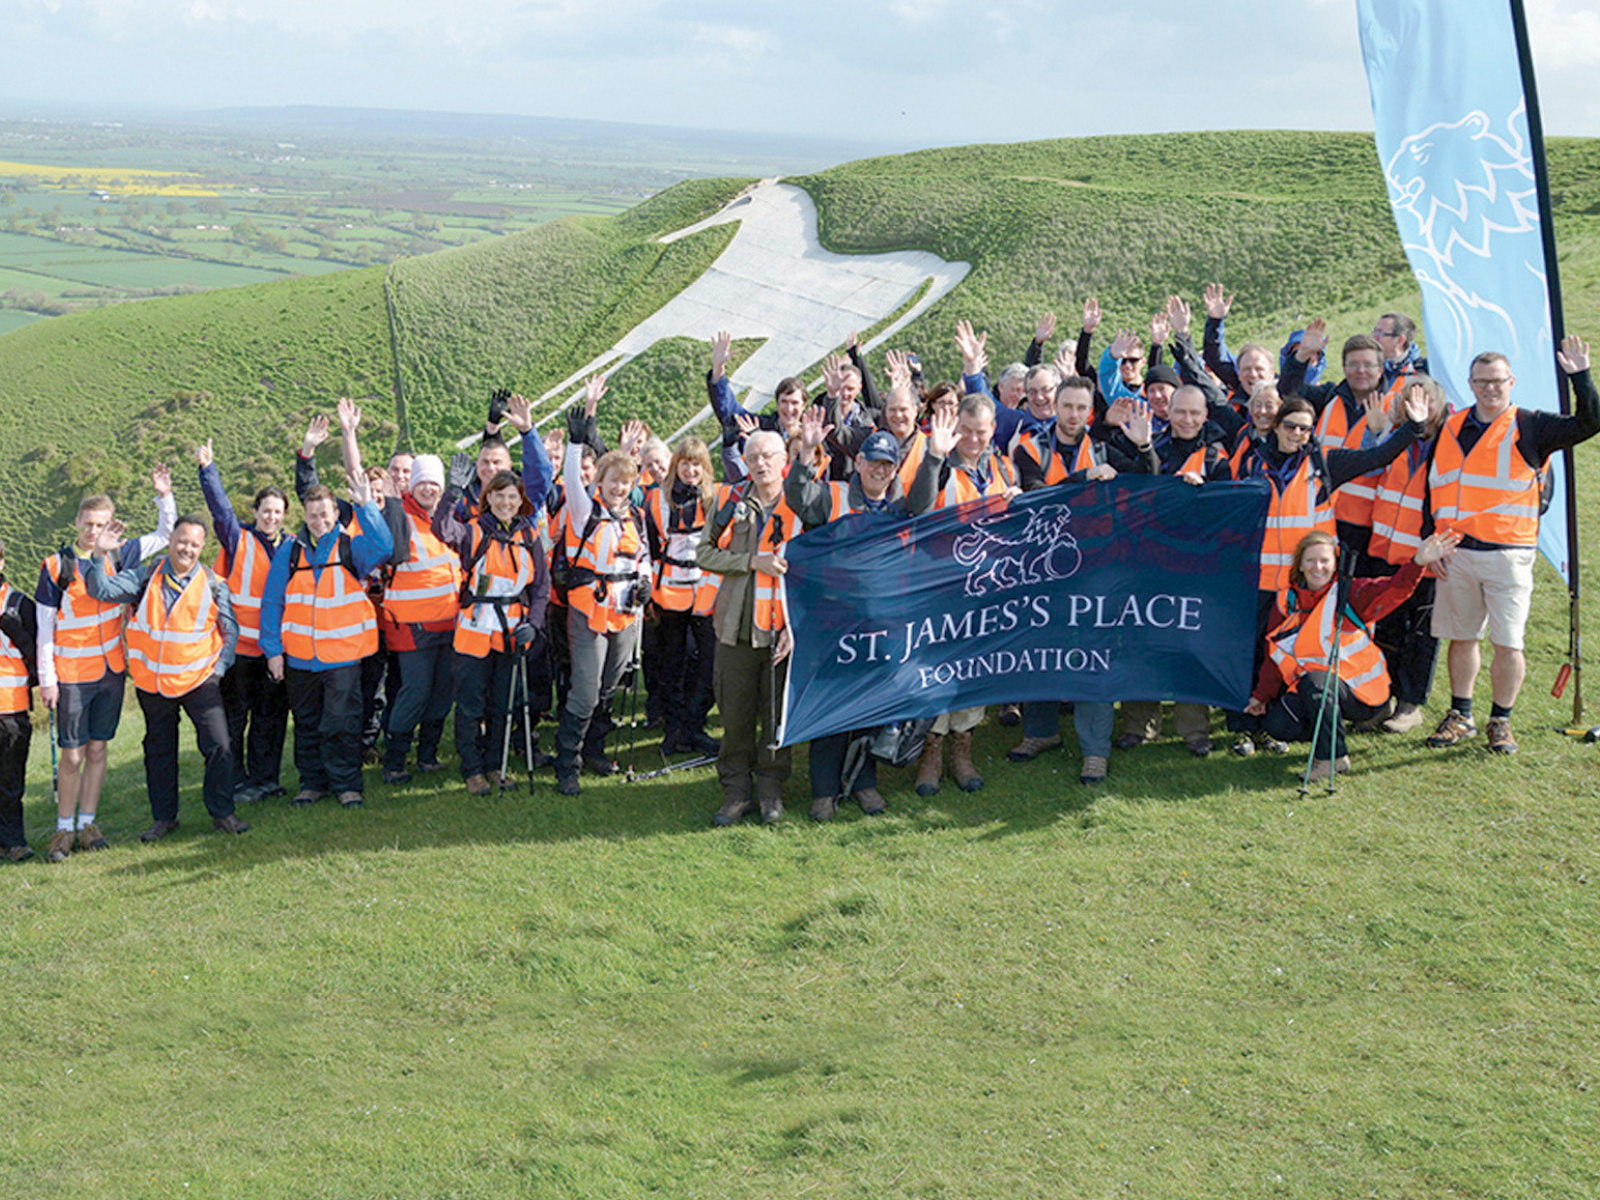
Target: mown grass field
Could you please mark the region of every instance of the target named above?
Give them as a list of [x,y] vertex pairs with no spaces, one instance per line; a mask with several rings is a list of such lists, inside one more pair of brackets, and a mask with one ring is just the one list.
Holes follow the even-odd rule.
[[[365,810],[255,805],[246,837],[211,834],[198,799],[199,761],[186,755],[182,830],[148,847],[137,711],[127,711],[100,815],[111,851],[0,870],[0,962],[11,1003],[1,1018],[14,1116],[0,1136],[0,1179],[9,1194],[50,1197],[890,1196],[1458,1197],[1584,1200],[1600,1190],[1600,976],[1600,786],[1592,746],[1553,733],[1570,711],[1545,693],[1565,639],[1564,598],[1542,567],[1529,685],[1517,713],[1522,755],[1426,751],[1418,737],[1356,736],[1354,775],[1300,797],[1297,757],[1194,760],[1175,738],[1115,756],[1106,786],[1080,787],[1074,746],[1021,767],[1003,761],[1017,734],[986,723],[976,739],[985,790],[916,798],[907,773],[882,772],[889,814],[810,824],[802,754],[781,826],[712,829],[718,791],[708,770],[635,784],[587,779],[581,798],[557,798],[547,771],[529,791],[472,800],[452,774],[386,788],[370,769]],[[51,823],[43,729],[33,754],[27,821],[41,847]],[[641,736],[639,768],[659,763],[654,734]]]

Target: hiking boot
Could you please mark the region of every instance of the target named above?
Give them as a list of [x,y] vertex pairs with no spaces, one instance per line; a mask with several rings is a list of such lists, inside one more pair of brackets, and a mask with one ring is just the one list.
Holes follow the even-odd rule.
[[763,798],[759,804],[761,823],[766,824],[773,824],[781,820],[784,814],[784,806],[781,798]]
[[213,818],[213,827],[215,831],[238,835],[248,832],[251,828],[249,824],[244,821],[235,814],[230,814],[226,816]]
[[409,771],[403,768],[397,769],[392,769],[385,767],[382,772],[382,782],[387,785],[401,785],[409,782],[412,777]]
[[1487,743],[1489,751],[1499,754],[1516,754],[1519,748],[1512,732],[1509,717],[1491,717],[1486,728]]
[[1004,727],[1019,727],[1022,721],[1021,705],[1013,703],[1002,705],[998,718],[999,724]]
[[1257,749],[1254,739],[1250,734],[1244,734],[1237,738],[1232,747],[1232,753],[1241,757],[1251,757],[1256,753]]
[[581,794],[581,788],[579,771],[576,766],[565,766],[558,764],[556,770],[557,792],[563,796],[576,796]]
[[1127,751],[1141,746],[1146,743],[1146,738],[1140,734],[1130,732],[1123,734],[1116,739],[1114,746],[1118,751]]
[[1198,758],[1208,757],[1212,752],[1214,747],[1210,738],[1206,736],[1201,736],[1186,741],[1187,748],[1192,755]]
[[369,746],[363,748],[362,760],[364,766],[376,765],[381,762],[382,754],[375,745]]
[[485,774],[480,772],[469,776],[465,780],[465,789],[469,795],[478,796],[489,794],[492,790],[492,785]]
[[76,836],[73,830],[58,830],[52,835],[47,848],[47,862],[52,863],[59,863],[67,860],[75,848]]
[[142,842],[152,843],[162,839],[179,828],[179,821],[175,819],[169,821],[157,820],[139,835]]
[[719,739],[713,737],[701,730],[691,732],[686,735],[685,740],[690,748],[702,755],[709,756],[715,756],[720,753],[721,743]]
[[254,803],[261,800],[266,789],[260,785],[242,784],[235,789],[232,799],[236,805]]
[[96,824],[92,823],[77,830],[77,845],[80,850],[98,851],[107,849],[109,845]]
[[925,735],[922,751],[917,763],[917,772],[914,788],[917,795],[927,797],[937,794],[943,771],[943,739],[941,735],[929,733]]
[[583,767],[592,774],[606,777],[618,774],[621,770],[620,764],[613,760],[603,756],[589,755],[583,759]]
[[1307,774],[1306,779],[1308,783],[1328,780],[1332,776],[1339,773],[1348,773],[1352,767],[1348,755],[1341,755],[1336,760],[1318,759],[1314,761]]
[[1013,762],[1023,762],[1030,761],[1046,751],[1060,747],[1062,743],[1062,737],[1058,734],[1047,737],[1037,737],[1027,736],[1007,753],[1007,758]]
[[[729,797],[713,817],[713,823],[720,827],[728,827],[736,824],[756,807],[754,801],[746,797],[742,798]],[[574,775],[574,787],[577,779]]]
[[1380,727],[1387,733],[1403,733],[1408,732],[1420,726],[1424,718],[1419,706],[1409,702],[1402,701],[1397,703],[1394,713],[1382,722]]
[[317,802],[326,796],[325,792],[312,788],[302,787],[290,802],[292,806],[308,806]]
[[1104,782],[1107,777],[1108,769],[1108,759],[1104,756],[1086,755],[1083,760],[1080,775],[1080,783],[1084,785],[1094,785]]
[[960,789],[965,792],[975,792],[984,786],[984,779],[974,766],[972,758],[972,732],[949,734],[950,746],[950,773]]
[[887,808],[886,801],[876,788],[867,788],[854,792],[854,798],[859,804],[864,815],[872,816],[882,814]]
[[832,820],[837,810],[838,796],[829,795],[814,798],[809,811],[810,819],[817,822],[826,822]]
[[5,847],[0,853],[0,857],[11,862],[18,863],[32,859],[36,855],[27,843]]
[[1452,708],[1446,713],[1433,734],[1426,739],[1426,746],[1437,748],[1449,747],[1476,736],[1477,728],[1473,719]]
[[1269,735],[1263,734],[1258,737],[1258,745],[1260,749],[1268,753],[1277,754],[1286,754],[1289,749],[1288,743],[1277,739]]
[[281,784],[273,783],[261,785],[261,790],[258,799],[264,800],[278,798],[285,796],[288,792]]
[[351,809],[362,807],[364,803],[364,796],[361,791],[342,791],[338,796],[338,800],[341,806],[346,809]]
[[417,765],[418,770],[425,774],[430,774],[439,772],[444,769],[444,764],[436,759],[433,760],[419,761]]

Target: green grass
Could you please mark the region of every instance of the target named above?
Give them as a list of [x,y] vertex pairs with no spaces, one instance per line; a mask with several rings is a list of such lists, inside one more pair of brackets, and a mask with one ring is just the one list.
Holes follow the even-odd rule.
[[[1355,770],[1333,794],[1296,795],[1297,757],[1194,760],[1174,738],[1114,757],[1107,786],[1080,788],[1072,748],[1021,767],[1003,761],[1016,733],[985,724],[976,741],[985,790],[915,798],[908,773],[883,772],[888,816],[807,823],[802,754],[781,826],[712,830],[718,789],[707,771],[636,784],[587,779],[580,799],[560,799],[543,771],[532,794],[469,799],[453,777],[385,788],[370,770],[365,811],[256,805],[246,838],[210,834],[198,799],[199,761],[185,753],[182,831],[154,848],[135,841],[146,821],[135,709],[126,712],[101,812],[111,852],[0,871],[0,963],[13,1003],[2,1018],[17,1116],[0,1136],[0,1182],[28,1196],[650,1196],[1356,1196],[1589,1198],[1600,1186],[1594,1090],[1600,1086],[1600,863],[1595,749],[1549,732],[1567,713],[1544,693],[1565,625],[1559,589],[1542,569],[1517,759],[1424,750],[1418,737],[1356,736]],[[43,729],[34,749],[28,821],[39,845],[50,823]]]

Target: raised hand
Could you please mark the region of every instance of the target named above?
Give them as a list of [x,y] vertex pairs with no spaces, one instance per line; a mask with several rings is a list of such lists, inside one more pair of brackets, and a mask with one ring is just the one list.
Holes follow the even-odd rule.
[[1160,310],[1153,314],[1150,321],[1150,328],[1152,336],[1152,346],[1163,346],[1170,336],[1170,323],[1166,310]]
[[649,435],[649,430],[645,423],[639,420],[631,420],[626,422],[621,426],[619,442],[619,448],[624,452],[637,458],[642,447]]
[[197,465],[202,469],[213,465],[213,450],[212,439],[208,439],[197,447],[195,454]]
[[1329,341],[1326,321],[1321,318],[1315,318],[1306,324],[1300,343],[1296,347],[1295,357],[1302,363],[1309,364],[1325,349]]
[[1557,355],[1558,363],[1567,374],[1574,374],[1590,368],[1590,346],[1577,335],[1569,335],[1564,337]]
[[373,497],[370,483],[363,471],[349,471],[346,476],[351,500],[354,505],[359,506],[372,502]]
[[747,413],[737,413],[735,417],[735,422],[743,438],[747,438],[760,429],[760,424],[757,418]]
[[1130,413],[1123,425],[1123,431],[1136,447],[1142,449],[1150,445],[1152,435],[1149,404],[1141,400],[1130,400]]
[[845,344],[847,351],[853,350],[860,354],[860,339],[858,331],[851,331],[848,335]]
[[903,389],[909,391],[912,385],[912,369],[910,363],[910,356],[906,351],[890,350],[886,352],[887,373],[893,390]]
[[1109,348],[1109,352],[1113,358],[1119,360],[1126,356],[1130,350],[1138,344],[1137,334],[1130,330],[1119,330],[1115,335]]
[[1102,318],[1101,310],[1096,298],[1091,296],[1085,299],[1083,306],[1082,330],[1087,333],[1092,333],[1098,326]]
[[930,427],[927,437],[927,447],[936,456],[947,457],[954,448],[956,443],[957,412],[948,408],[941,408],[934,411],[931,416]]
[[801,435],[802,457],[809,454],[824,443],[828,434],[832,432],[834,427],[826,423],[826,413],[821,405],[813,405],[801,414]]
[[841,355],[831,354],[825,358],[822,367],[822,376],[827,395],[831,397],[838,397],[843,387],[845,369],[850,366],[849,361]]
[[94,552],[99,555],[109,555],[117,552],[125,539],[126,527],[124,523],[118,520],[112,520],[103,527],[97,536],[94,547]]
[[514,394],[507,400],[506,418],[520,432],[526,434],[532,430],[531,403],[520,394]]
[[1077,375],[1075,348],[1064,344],[1059,349],[1054,361],[1055,365],[1063,380]]
[[1436,532],[1422,542],[1414,557],[1414,561],[1419,565],[1437,564],[1452,555],[1459,546],[1463,536],[1459,531],[1450,530]]
[[1057,325],[1057,318],[1053,312],[1045,312],[1036,321],[1033,340],[1041,345],[1054,335]]
[[974,375],[980,373],[987,364],[985,348],[987,337],[987,332],[980,335],[975,333],[970,322],[964,319],[957,321],[955,329],[955,339],[957,346],[963,357],[963,374]]
[[347,398],[340,398],[337,405],[337,412],[341,431],[347,434],[354,434],[360,425],[362,413],[360,407]]
[[157,497],[164,497],[172,494],[172,484],[170,471],[166,465],[161,463],[155,463],[151,472],[153,488]]
[[731,357],[732,333],[725,330],[717,333],[711,342],[711,357],[713,381],[722,378],[727,364]]
[[1206,286],[1203,293],[1203,300],[1208,318],[1222,320],[1226,318],[1231,308],[1234,297],[1226,292],[1221,283],[1211,283]]
[[585,416],[589,418],[595,417],[599,402],[607,392],[606,374],[600,373],[589,377],[584,381],[585,393]]
[[316,414],[310,421],[302,442],[301,457],[311,458],[314,454],[316,448],[326,441],[329,434],[330,422],[328,417],[324,414]]
[[[1420,424],[1426,422],[1429,414],[1429,404],[1427,392],[1419,385],[1413,385],[1408,389],[1404,404],[1405,414],[1409,420]],[[1368,416],[1369,424],[1371,420],[1371,409],[1369,401]]]
[[[1380,437],[1389,429],[1389,414],[1385,404],[1385,395],[1380,392],[1374,392],[1363,401],[1367,429],[1374,437]],[[1424,420],[1426,416],[1426,396],[1424,392]],[[1411,390],[1421,392],[1422,388],[1414,386]]]
[[1108,425],[1114,428],[1125,428],[1128,420],[1132,415],[1134,402],[1133,397],[1128,395],[1123,395],[1109,405],[1105,418]]
[[1179,295],[1171,295],[1168,300],[1166,312],[1171,329],[1174,334],[1181,336],[1187,336],[1190,332],[1192,321],[1190,306]]
[[453,492],[458,493],[463,491],[475,476],[475,465],[472,457],[464,452],[459,451],[451,456],[447,477],[447,488]]

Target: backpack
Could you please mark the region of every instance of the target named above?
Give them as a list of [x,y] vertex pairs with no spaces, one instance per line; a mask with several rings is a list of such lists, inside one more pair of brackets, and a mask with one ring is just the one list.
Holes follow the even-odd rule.
[[4,606],[0,608],[0,631],[11,641],[26,662],[29,686],[38,684],[37,663],[37,609],[31,598],[13,588],[7,596]]

